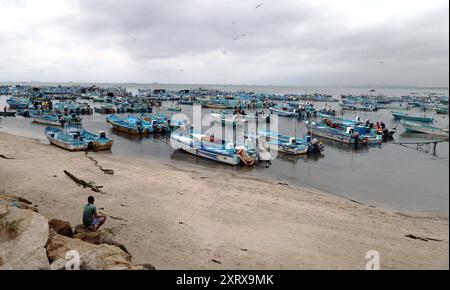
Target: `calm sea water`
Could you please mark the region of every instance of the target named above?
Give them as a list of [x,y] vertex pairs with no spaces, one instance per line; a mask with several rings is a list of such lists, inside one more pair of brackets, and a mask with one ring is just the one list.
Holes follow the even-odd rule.
[[[133,138],[113,131],[105,120],[107,116],[95,114],[91,116],[84,116],[83,125],[88,129],[94,131],[105,130],[115,141],[112,151],[99,154],[110,154],[114,157],[139,159],[150,164],[167,164],[189,168],[197,166],[214,170],[223,170],[236,173],[244,172],[250,175],[274,179],[287,183],[320,190],[372,205],[392,209],[434,212],[449,214],[449,143],[440,143],[437,148],[437,157],[426,151],[432,148],[423,147],[419,152],[414,146],[407,147],[385,142],[381,146],[360,147],[356,149],[351,146],[325,141],[326,147],[323,157],[297,157],[279,154],[270,167],[258,166],[254,168],[233,167],[202,159],[173,150],[169,145],[169,136],[155,135],[144,138]],[[368,94],[368,88],[312,88],[240,86],[210,86],[202,85],[201,87],[233,91],[249,91],[273,93],[326,93],[337,97],[341,94]],[[15,134],[39,139],[47,143],[44,134],[45,126],[31,123],[28,118],[3,118],[0,124],[0,130]],[[382,110],[377,112],[345,112],[345,117],[354,118],[357,113],[363,119],[385,122],[389,128],[397,127],[396,140],[421,140],[430,138],[423,135],[405,133],[403,127],[393,120],[390,110]],[[448,89],[412,88],[378,88],[376,94],[391,96],[407,95],[412,92],[423,93],[435,93],[448,95]],[[306,131],[304,124],[293,119],[279,117],[279,132],[293,135],[302,136]],[[178,89],[199,87],[192,85],[139,85],[129,84],[124,86],[131,90],[139,88],[157,88]],[[435,126],[443,128],[449,125],[448,115],[436,115],[432,112],[425,113],[436,118]],[[192,106],[182,106],[182,113],[192,118]],[[423,115],[424,111],[412,110],[409,113]],[[4,103],[6,97],[0,97],[0,104]],[[206,114],[210,111],[203,109],[201,113]],[[331,105],[338,107],[337,102]],[[324,105],[318,102],[319,107]]]

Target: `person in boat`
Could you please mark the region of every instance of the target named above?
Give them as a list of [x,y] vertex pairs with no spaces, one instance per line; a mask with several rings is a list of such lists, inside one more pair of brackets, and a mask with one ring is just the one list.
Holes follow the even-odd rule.
[[95,201],[94,197],[89,195],[88,200],[88,204],[85,205],[83,211],[83,224],[93,230],[97,230],[104,224],[106,220],[106,216],[98,214],[97,209],[94,203]]

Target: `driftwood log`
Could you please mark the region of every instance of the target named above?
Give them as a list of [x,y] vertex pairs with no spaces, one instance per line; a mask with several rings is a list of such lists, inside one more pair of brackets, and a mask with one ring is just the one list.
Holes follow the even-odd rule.
[[69,172],[65,170],[64,169],[64,173],[74,181],[79,184],[83,186],[85,188],[89,188],[95,192],[101,192],[99,188],[102,188],[102,186],[93,186],[95,185],[91,182],[87,182],[83,180],[78,178]]
[[0,158],[7,159],[13,159],[15,158],[10,158],[2,154],[0,154]]

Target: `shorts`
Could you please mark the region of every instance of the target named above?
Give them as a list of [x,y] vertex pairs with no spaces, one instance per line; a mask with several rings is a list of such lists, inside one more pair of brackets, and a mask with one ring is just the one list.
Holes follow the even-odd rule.
[[104,219],[100,217],[98,218],[94,218],[92,223],[90,224],[92,225],[96,225],[100,224],[100,222]]

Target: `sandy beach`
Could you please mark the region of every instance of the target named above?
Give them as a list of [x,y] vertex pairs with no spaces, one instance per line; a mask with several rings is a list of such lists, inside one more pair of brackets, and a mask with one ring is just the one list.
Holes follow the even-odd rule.
[[[72,153],[32,139],[0,133],[0,192],[16,195],[27,199],[38,205],[40,213],[49,219],[56,218],[68,221],[73,225],[81,223],[82,208],[89,195],[94,195],[97,203],[109,217],[103,229],[113,233],[117,241],[126,245],[136,263],[150,262],[158,269],[364,269],[367,262],[365,256],[367,251],[375,250],[380,253],[381,269],[449,269],[449,231],[448,216],[434,214],[402,213],[371,207],[327,194],[311,191],[270,180],[215,170],[209,170],[191,165],[181,168],[163,164],[151,166],[139,160],[122,160],[105,153],[83,153]],[[102,187],[98,193],[78,185],[64,174],[65,170],[86,181]],[[106,174],[99,167],[114,170],[114,175]],[[406,236],[411,235],[424,239],[414,239]]]

